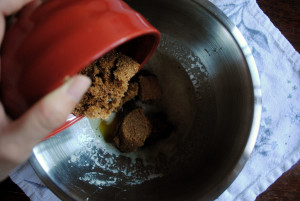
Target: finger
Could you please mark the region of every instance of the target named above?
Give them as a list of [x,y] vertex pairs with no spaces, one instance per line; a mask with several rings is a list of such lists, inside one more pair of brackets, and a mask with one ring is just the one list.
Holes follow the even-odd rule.
[[67,117],[71,112],[75,106],[80,100],[82,96],[91,84],[89,77],[78,75],[71,79],[62,86],[46,96],[36,104],[18,120],[10,124],[8,128],[3,131],[0,136],[1,137],[0,144],[0,163],[2,164],[0,174],[0,181],[7,177],[10,171],[29,157],[32,151],[32,148],[54,129],[64,123]]
[[2,129],[2,128],[6,127],[8,125],[9,121],[10,121],[8,117],[5,113],[4,107],[3,106],[1,102],[0,103],[0,133]]
[[1,14],[0,16],[0,46],[1,44],[3,39],[5,28],[5,20],[3,16]]
[[9,15],[10,15],[14,13],[23,7],[23,6],[32,1],[33,0],[0,0],[0,8],[2,15],[6,16]]
[[14,135],[14,142],[20,143],[20,145],[28,147],[27,151],[31,152],[31,149],[51,132],[58,127],[63,124],[66,120],[68,115],[71,113],[75,106],[81,99],[83,95],[89,87],[91,83],[91,81],[87,76],[77,75],[71,79],[61,87],[49,94],[36,104],[18,120],[12,123],[10,133]]

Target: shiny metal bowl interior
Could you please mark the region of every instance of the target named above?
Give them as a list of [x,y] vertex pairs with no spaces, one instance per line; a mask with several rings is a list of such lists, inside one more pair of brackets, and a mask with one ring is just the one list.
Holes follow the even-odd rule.
[[[168,162],[155,162],[152,173],[157,176],[142,175],[147,168],[152,168],[141,162],[136,162],[132,168],[137,170],[134,174],[122,171],[122,165],[130,165],[131,161],[127,155],[109,159],[110,155],[104,156],[103,161],[115,166],[115,170],[108,173],[105,165],[97,164],[92,165],[91,157],[99,157],[100,152],[93,156],[90,152],[95,152],[98,146],[93,147],[97,136],[89,135],[94,140],[87,143],[78,142],[78,126],[84,126],[85,122],[79,123],[35,147],[30,161],[37,174],[52,191],[63,200],[178,200],[212,200],[221,194],[232,182],[241,170],[253,149],[259,126],[261,107],[261,98],[260,83],[256,66],[248,46],[238,30],[217,8],[207,1],[199,0],[127,0],[126,2],[143,15],[162,33],[162,41],[157,51],[145,67],[158,74],[161,85],[170,85],[166,89],[168,93],[165,100],[174,102],[173,106],[179,110],[173,116],[180,116],[178,133],[177,144],[168,150],[162,141],[164,151],[171,154],[167,160],[163,155],[160,159]],[[145,177],[143,181],[132,184],[137,171],[140,178]],[[75,163],[77,157],[81,157],[82,163]],[[97,182],[92,181],[90,177],[98,177]],[[81,156],[73,154],[81,150]],[[84,179],[87,172],[89,178]],[[107,185],[112,181],[113,185]]]

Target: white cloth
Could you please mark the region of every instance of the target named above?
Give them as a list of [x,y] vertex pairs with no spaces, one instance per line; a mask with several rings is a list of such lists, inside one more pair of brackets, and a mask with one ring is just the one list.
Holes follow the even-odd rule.
[[21,165],[11,173],[10,177],[14,183],[16,183],[32,201],[60,201],[60,199],[55,196],[42,182],[36,174],[28,162],[25,163]]
[[[260,9],[255,0],[211,0],[211,2],[221,9],[241,31],[251,49],[257,65],[261,80],[263,107],[260,128],[255,148],[241,173],[231,185],[217,200],[220,201],[240,200],[245,201],[252,201],[279,177],[300,159],[300,56],[291,45]],[[53,193],[45,187],[28,164],[26,163],[17,169],[10,175],[12,180],[21,187],[26,194],[34,201],[48,201],[59,200]]]

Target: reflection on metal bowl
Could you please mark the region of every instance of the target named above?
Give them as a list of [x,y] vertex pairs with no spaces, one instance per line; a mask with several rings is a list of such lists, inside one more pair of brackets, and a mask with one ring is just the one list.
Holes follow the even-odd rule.
[[164,0],[127,0],[127,3],[143,15],[162,33],[162,40],[156,52],[145,67],[158,77],[163,93],[162,107],[165,111],[176,128],[170,137],[130,154],[124,154],[103,140],[98,128],[99,122],[85,118],[57,135],[43,142],[34,148],[31,159],[31,164],[45,184],[58,196],[64,200],[188,200],[210,200],[215,198],[227,188],[240,172],[253,148],[256,138],[259,126],[261,107],[261,97],[260,84],[255,63],[247,45],[237,28],[216,8],[210,2],[199,0],[178,0],[174,1]]

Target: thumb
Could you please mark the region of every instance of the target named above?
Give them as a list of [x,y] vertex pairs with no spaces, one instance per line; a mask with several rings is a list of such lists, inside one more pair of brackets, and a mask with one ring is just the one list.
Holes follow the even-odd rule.
[[71,113],[75,106],[81,99],[83,95],[89,87],[91,83],[90,79],[88,77],[80,75],[76,75],[68,81],[63,85],[46,96],[37,103],[28,111],[16,121],[11,124],[11,129],[9,133],[15,137],[14,142],[20,142],[23,147],[24,145],[29,148],[29,154],[31,153],[31,149],[51,132],[58,127],[63,124],[66,120],[68,115]]

